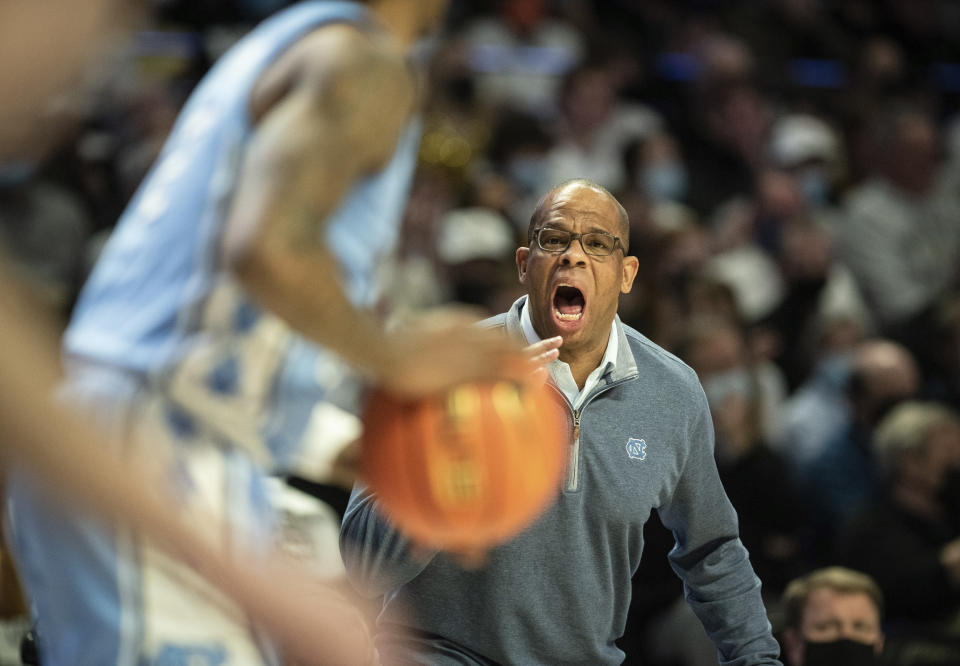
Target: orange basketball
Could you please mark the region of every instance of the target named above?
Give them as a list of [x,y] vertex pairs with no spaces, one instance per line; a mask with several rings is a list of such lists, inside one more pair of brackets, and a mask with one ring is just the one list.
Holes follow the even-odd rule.
[[546,386],[519,385],[505,381],[460,385],[444,395],[408,402],[383,392],[375,392],[368,401],[364,417],[362,461],[366,481],[377,496],[381,508],[402,532],[421,544],[453,551],[487,547],[503,542],[531,523],[557,497],[565,464],[569,427]]

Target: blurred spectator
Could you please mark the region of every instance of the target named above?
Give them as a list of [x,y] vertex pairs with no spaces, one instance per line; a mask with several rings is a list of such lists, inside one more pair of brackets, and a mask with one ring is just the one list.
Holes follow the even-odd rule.
[[441,219],[437,239],[437,255],[448,284],[452,300],[462,304],[475,306],[491,314],[500,311],[495,309],[508,299],[507,305],[513,302],[513,291],[507,293],[507,287],[516,284],[514,254],[519,244],[514,230],[508,221],[492,210],[483,208],[467,208],[452,210]]
[[838,229],[838,256],[853,272],[882,330],[907,345],[918,357],[924,369],[937,362],[926,353],[931,331],[931,316],[937,299],[956,282],[960,253],[960,226],[957,222],[957,212],[960,208],[960,192],[951,187],[947,175],[940,167],[940,141],[938,132],[929,116],[916,110],[895,109],[881,114],[875,127],[876,169],[869,179],[851,193],[846,203],[847,220]]
[[752,242],[714,254],[705,266],[705,274],[715,280],[729,286],[734,295],[738,315],[748,324],[754,324],[769,316],[783,301],[785,287],[783,278],[778,266],[769,254]]
[[500,114],[493,127],[487,151],[487,162],[473,178],[475,204],[496,210],[509,218],[518,232],[525,234],[531,213],[542,193],[555,184],[547,182],[547,154],[554,142],[539,119],[532,115],[513,111],[506,111]]
[[810,557],[823,559],[831,551],[839,528],[860,506],[871,499],[879,488],[879,473],[873,453],[874,430],[881,419],[897,404],[914,396],[919,389],[919,373],[914,359],[906,348],[887,340],[870,340],[857,346],[853,354],[852,365],[846,389],[850,412],[849,420],[830,436],[824,449],[809,465],[801,470],[804,491],[808,501],[808,516],[813,532],[813,541],[810,545]]
[[682,202],[685,198],[688,185],[688,178],[677,141],[671,134],[662,131],[651,135],[644,140],[631,142],[624,147],[625,187],[631,187],[638,193],[644,196],[653,204],[661,204],[667,202]]
[[612,191],[617,191],[625,184],[622,157],[625,147],[632,141],[649,137],[660,129],[662,121],[658,114],[645,106],[626,102],[620,98],[615,76],[605,64],[591,62],[568,73],[560,93],[560,129],[558,142],[548,155],[547,178],[549,183],[554,184],[570,179],[582,177],[598,183]]
[[863,330],[871,328],[869,312],[852,275],[846,267],[834,261],[832,237],[827,227],[802,214],[780,224],[776,257],[784,285],[784,294],[778,305],[760,325],[775,336],[773,359],[783,371],[790,390],[795,390],[806,378],[814,364],[814,345],[818,328],[826,320],[837,315]]
[[851,417],[847,396],[847,388],[853,361],[853,348],[865,339],[867,331],[858,315],[839,313],[825,315],[815,322],[811,333],[815,341],[812,355],[815,360],[813,369],[807,380],[791,393],[781,409],[779,429],[771,443],[789,465],[795,477],[800,478],[803,473],[824,450],[836,432],[842,430]]
[[478,100],[465,47],[457,40],[440,42],[430,60],[428,98],[424,108],[423,133],[418,157],[426,167],[444,169],[459,181],[465,180],[476,163],[482,161],[496,116],[496,109]]
[[786,613],[782,644],[786,666],[868,666],[881,663],[879,659],[884,647],[885,639],[882,627],[884,608],[883,592],[875,581],[863,573],[840,567],[830,567],[816,570],[791,582],[783,596]]
[[948,624],[960,613],[960,418],[957,413],[936,403],[910,401],[899,405],[880,422],[874,438],[874,451],[883,479],[883,490],[877,499],[857,512],[839,536],[838,561],[870,574],[880,585],[887,600],[887,616],[893,626],[939,619]]
[[462,34],[476,85],[478,98],[486,103],[545,116],[553,116],[557,91],[562,77],[582,60],[585,49],[583,37],[573,26],[551,14],[549,0],[496,0],[495,15],[477,17],[465,27]]
[[764,160],[766,138],[772,118],[770,103],[752,83],[754,58],[747,44],[729,35],[714,32],[692,44],[694,61],[693,71],[683,104],[679,106],[667,99],[666,115],[680,143],[689,173],[688,203],[702,216],[712,215],[717,207],[737,197],[750,197],[755,189],[755,170]]
[[[631,252],[640,259],[641,269],[637,278],[637,288],[622,298],[620,311],[622,319],[668,350],[675,350],[684,323],[692,307],[691,299],[693,288],[710,256],[710,235],[696,222],[696,218],[688,211],[660,205],[642,217],[631,211]],[[729,310],[731,316],[735,309],[731,306]]]
[[834,62],[848,58],[851,46],[850,41],[828,12],[831,3],[820,0],[772,0],[763,3],[751,2],[735,3],[736,7],[730,11],[731,28],[746,39],[761,57],[757,59],[757,78],[764,85],[782,93],[792,87],[808,84],[807,76],[813,75],[802,67],[818,61]]
[[833,202],[836,188],[844,178],[844,158],[838,136],[829,125],[817,117],[805,114],[789,114],[781,117],[772,125],[768,148],[771,160],[775,166],[788,172],[798,180],[801,198],[807,210],[817,212],[827,207]]
[[717,317],[701,316],[690,320],[685,337],[677,352],[697,373],[707,398],[714,421],[717,465],[724,487],[739,516],[741,538],[750,553],[750,558],[756,572],[764,584],[764,593],[777,598],[787,583],[803,569],[800,559],[800,539],[802,504],[796,488],[782,459],[766,445],[764,423],[774,417],[768,413],[777,406],[769,404],[769,392],[763,389],[770,383],[769,374],[777,372],[768,364],[757,364],[751,360],[746,337],[736,323]]

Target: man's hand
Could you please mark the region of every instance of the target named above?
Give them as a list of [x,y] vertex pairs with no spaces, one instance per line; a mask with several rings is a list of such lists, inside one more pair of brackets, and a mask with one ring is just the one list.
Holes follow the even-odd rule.
[[558,349],[562,342],[560,337],[551,338],[525,348],[499,331],[476,326],[473,318],[462,314],[442,313],[422,320],[417,326],[398,331],[392,337],[391,358],[382,370],[378,379],[383,387],[397,395],[408,397],[417,397],[438,393],[464,382],[504,379],[525,383],[537,379],[537,372],[559,356]]

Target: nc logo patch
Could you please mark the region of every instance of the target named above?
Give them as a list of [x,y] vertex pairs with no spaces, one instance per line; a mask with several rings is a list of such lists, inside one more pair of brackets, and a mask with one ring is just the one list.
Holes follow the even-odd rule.
[[642,439],[630,438],[626,445],[626,450],[630,458],[641,461],[645,460],[646,456],[646,442]]

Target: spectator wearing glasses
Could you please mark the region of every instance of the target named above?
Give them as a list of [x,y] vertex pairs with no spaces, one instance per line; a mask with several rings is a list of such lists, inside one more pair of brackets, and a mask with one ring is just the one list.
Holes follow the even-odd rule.
[[629,292],[640,265],[636,258],[627,254],[629,225],[625,210],[604,188],[585,180],[573,180],[557,186],[542,198],[529,221],[528,246],[516,249],[516,265],[527,294],[486,324],[527,343],[561,335],[560,358],[549,365],[550,383],[571,425],[568,469],[560,498],[524,533],[487,553],[484,567],[466,571],[446,555],[426,553],[393,528],[378,511],[376,496],[361,486],[355,488],[341,531],[341,547],[349,575],[357,587],[370,596],[385,595],[378,642],[382,658],[392,663],[564,663],[621,664],[625,655],[614,643],[623,634],[631,596],[631,578],[642,558],[644,524],[654,509],[677,541],[669,560],[686,587],[686,598],[716,645],[723,663],[780,664],[760,593],[760,584],[739,537],[736,515],[721,485],[713,455],[713,427],[706,399],[693,370],[620,321],[617,315],[619,295]]

